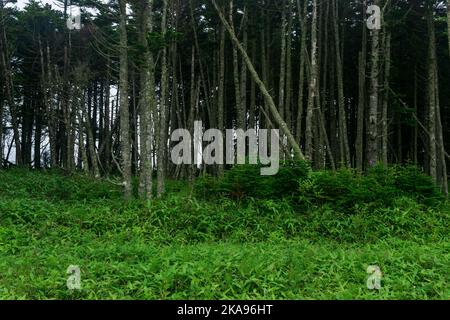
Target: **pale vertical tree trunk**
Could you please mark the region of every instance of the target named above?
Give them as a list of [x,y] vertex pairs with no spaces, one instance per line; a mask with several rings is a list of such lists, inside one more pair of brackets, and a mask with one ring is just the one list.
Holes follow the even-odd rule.
[[47,117],[49,135],[50,151],[50,166],[53,167],[56,165],[56,139],[55,126],[54,115],[52,105],[51,77],[51,70],[48,70],[48,75],[46,75],[45,70],[45,66],[43,49],[41,39],[39,34],[38,39],[40,57],[41,71],[41,84],[43,96],[43,102]]
[[4,12],[3,1],[0,1],[0,13],[1,33],[0,37],[1,59],[1,63],[3,67],[3,72],[7,102],[9,106],[13,131],[13,138],[16,149],[15,151],[16,155],[16,164],[20,166],[22,165],[22,150],[20,140],[20,136],[18,124],[18,112],[16,103],[14,99],[14,87],[11,67],[10,64],[10,55],[8,51],[8,42],[4,25],[4,18],[3,14]]
[[[197,102],[200,89],[199,90],[200,82],[199,78],[196,86],[196,79],[195,70],[196,72],[195,63],[195,46],[192,47],[191,62],[190,87],[190,105],[189,114],[187,122],[188,124],[188,128],[192,137],[194,133],[194,123],[196,114]],[[195,164],[191,164],[189,172],[189,179],[192,183],[194,177],[195,169]],[[192,141],[190,146],[194,146],[194,142]]]
[[292,113],[291,109],[292,103],[291,104],[292,98],[292,37],[293,19],[292,0],[287,0],[289,1],[288,10],[288,16],[289,14],[288,23],[287,33],[286,66],[286,91],[285,96],[286,94],[285,105],[285,119],[291,131],[293,129],[292,124]]
[[80,165],[84,173],[87,175],[89,174],[89,165],[85,142],[84,137],[85,121],[87,121],[85,118],[85,99],[83,91],[83,88],[86,84],[86,77],[85,79],[86,67],[83,65],[77,65],[74,72],[75,80],[73,93],[74,97],[73,110],[76,116],[78,123],[77,130],[78,128],[78,150],[80,154],[81,161]]
[[[256,86],[255,81],[251,80],[250,91],[250,96],[249,117],[249,121],[248,128],[255,129],[256,117],[255,113],[256,109]],[[252,40],[252,61],[256,61],[256,40]]]
[[[367,158],[369,166],[376,166],[378,159],[378,120],[379,82],[379,30],[376,29],[371,31],[372,32],[371,57],[371,68],[370,79],[371,85],[370,90],[369,115],[367,149]],[[380,0],[375,0],[374,5],[380,5]]]
[[[162,70],[161,81],[160,115],[159,149],[158,158],[157,181],[157,193],[158,197],[161,197],[165,191],[165,175],[167,163],[167,139],[168,135],[167,130],[167,116],[168,110],[167,106],[168,86],[168,59],[167,57],[168,51],[166,46],[162,51],[162,62],[161,66]],[[161,32],[164,36],[167,31],[167,22],[168,0],[163,0],[163,8],[161,28]]]
[[140,120],[140,152],[141,156],[140,167],[139,193],[142,198],[149,199],[152,197],[152,147],[153,143],[152,122],[152,112],[155,108],[154,85],[155,87],[154,70],[154,60],[153,55],[150,51],[147,36],[153,30],[152,11],[152,1],[148,3],[142,3],[139,7],[140,12],[139,17],[139,39],[144,49],[142,65],[140,73],[140,82],[141,92],[139,104]]
[[385,35],[385,50],[384,57],[385,55],[384,86],[383,106],[382,115],[382,153],[383,165],[386,166],[388,165],[388,144],[389,140],[388,123],[388,107],[389,91],[390,87],[389,87],[391,64],[391,35],[387,32]]
[[317,28],[318,6],[317,0],[313,0],[312,4],[313,8],[311,30],[311,63],[310,70],[309,93],[306,122],[305,135],[306,142],[305,145],[305,151],[307,159],[311,161],[313,160],[313,119],[316,96],[318,93],[317,86],[318,88],[318,68],[317,55],[318,51],[317,36]]
[[282,10],[281,33],[281,41],[280,64],[280,73],[279,84],[278,107],[281,117],[286,121],[285,114],[284,104],[285,102],[285,94],[286,72],[286,31],[287,27],[286,10],[286,0],[282,0]]
[[437,134],[437,144],[439,147],[439,157],[440,179],[440,184],[442,192],[447,196],[449,191],[448,188],[448,176],[447,169],[445,153],[446,154],[444,139],[443,136],[443,132],[441,116],[439,94],[438,69],[436,64],[433,69],[435,73],[434,80],[435,78],[436,108],[436,112]]
[[347,119],[345,107],[344,85],[343,74],[343,70],[342,61],[343,63],[342,49],[339,32],[338,19],[338,4],[336,0],[335,0],[333,8],[334,8],[334,27],[335,37],[336,59],[336,69],[337,75],[338,95],[339,119],[339,132],[341,147],[343,154],[341,154],[341,160],[345,166],[349,167],[351,166],[350,155],[350,151],[348,139],[347,128]]
[[[218,125],[218,129],[222,132],[224,132],[224,101],[225,67],[225,33],[226,31],[224,26],[221,27],[220,36],[219,61],[219,75],[218,98],[217,119]],[[224,168],[223,165],[218,165],[218,172],[219,176],[223,175]]]
[[307,24],[307,2],[304,0],[303,11],[299,0],[297,1],[298,14],[300,18],[301,31],[300,50],[300,61],[299,80],[298,99],[297,106],[296,133],[296,139],[300,142],[302,134],[302,130],[303,112],[304,111],[303,104],[304,97],[305,77],[305,64],[306,54]]
[[[450,0],[447,0],[447,25],[448,39],[449,51],[450,49]],[[450,54],[450,51],[449,52]]]
[[[364,136],[366,99],[366,77],[367,55],[367,27],[365,23],[363,23],[362,40],[362,49],[359,55],[358,67],[359,65],[358,97],[357,127],[356,148],[356,168],[361,172],[364,168]],[[364,15],[367,8],[367,2],[368,1],[364,0],[362,6],[363,6],[362,11]]]
[[[233,44],[233,75],[235,91],[235,99],[237,115],[237,120],[236,124],[237,128],[244,129],[244,124],[245,112],[241,102],[240,78],[239,65],[237,48]],[[229,22],[232,29],[234,33],[233,13],[234,9],[233,5],[233,1],[230,1],[229,18]]]
[[[262,80],[266,87],[267,85],[268,87],[268,73],[266,47],[266,41],[267,43],[266,35],[266,31],[264,27],[263,27],[261,31],[261,42],[260,40],[261,48],[261,74]],[[266,128],[267,130],[269,127],[269,123],[270,123],[269,119],[263,118],[265,119],[264,126],[262,121],[263,117],[261,110],[259,113],[259,117],[261,124],[260,123],[261,126]],[[263,111],[268,114],[268,104],[266,100],[263,100]],[[261,9],[261,14],[262,16],[263,12]]]
[[88,175],[89,171],[88,160],[85,148],[84,136],[83,131],[83,118],[78,109],[76,112],[78,116],[78,136],[79,134],[78,143],[78,147],[82,162],[81,164],[84,174]]
[[[240,103],[241,109],[240,113],[243,118],[243,124],[242,129],[246,129],[247,127],[247,73],[248,71],[244,59],[242,59],[241,66],[240,87],[241,85],[240,92],[241,98]],[[247,52],[248,44],[247,20],[246,15],[247,13],[244,13],[242,28],[243,28],[243,47]]]
[[[3,124],[4,100],[3,95],[0,95],[0,170],[2,169],[3,165],[3,154],[4,150],[3,135]],[[1,71],[1,67],[0,69]]]
[[88,141],[88,145],[89,153],[91,161],[92,168],[92,172],[95,178],[99,178],[100,177],[99,166],[98,167],[97,153],[95,149],[95,141],[93,133],[91,124],[92,122],[87,112],[85,112],[85,108],[82,108],[85,121],[84,124]]
[[[417,165],[418,163],[418,124],[416,120],[414,124],[413,143],[413,154],[414,164]],[[417,70],[417,66],[415,66],[414,79],[414,114],[417,119],[418,117],[418,83]]]
[[[0,171],[2,168],[4,163],[3,160],[4,149],[3,136],[3,126],[4,104],[5,100],[3,94],[1,94],[0,97]],[[3,9],[3,0],[0,0],[1,1],[0,8],[0,33],[4,34],[3,33],[4,24]],[[3,75],[5,71],[3,64],[3,60],[4,59],[0,60],[0,71]],[[0,87],[4,88],[3,87],[3,84],[4,80],[0,76]],[[0,54],[3,58],[3,54],[4,48],[1,48],[0,50],[1,52]],[[2,40],[0,35],[0,45],[2,45]]]
[[125,198],[128,199],[132,197],[131,163],[130,132],[128,96],[128,59],[127,46],[128,42],[127,37],[126,23],[127,19],[126,14],[126,0],[119,0],[120,20],[119,24],[120,36],[120,68],[119,79],[120,101],[120,123],[122,163],[124,194]]
[[434,69],[437,63],[436,59],[435,36],[434,26],[433,15],[431,8],[428,9],[427,20],[429,41],[428,48],[429,61],[428,68],[428,117],[429,143],[430,147],[429,158],[429,167],[430,175],[437,184],[437,158],[436,135],[436,93],[435,89],[436,78],[435,80],[436,73]]
[[104,167],[107,175],[110,171],[111,147],[111,133],[110,118],[112,118],[110,110],[110,59],[108,55],[107,60],[107,72],[106,81],[105,100],[104,111],[105,116],[104,123],[105,123],[104,138],[105,149],[104,154]]

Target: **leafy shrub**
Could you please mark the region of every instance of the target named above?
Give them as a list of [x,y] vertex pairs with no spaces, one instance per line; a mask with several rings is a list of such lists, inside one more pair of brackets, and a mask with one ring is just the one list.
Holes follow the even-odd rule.
[[353,170],[347,169],[343,169],[338,171],[334,174],[324,171],[313,173],[310,179],[305,180],[300,183],[299,194],[300,203],[309,206],[321,206],[325,204],[329,205],[338,210],[354,213],[359,206],[367,206],[375,208],[384,207],[392,207],[396,199],[400,197],[409,197],[427,205],[436,205],[442,202],[444,198],[437,189],[431,179],[415,167],[411,166],[405,167],[396,166],[388,168],[380,166],[376,166],[363,175]]
[[204,197],[213,196],[223,196],[239,200],[252,198],[257,199],[274,199],[292,198],[297,194],[298,190],[299,182],[308,178],[310,171],[309,165],[305,162],[301,161],[287,161],[280,165],[278,175],[270,176],[261,176],[261,165],[238,165],[225,172],[223,177],[215,178],[207,175],[202,177],[197,180],[195,189],[198,196]]
[[0,171],[0,196],[16,198],[23,197],[41,199],[45,198],[50,201],[95,201],[101,199],[122,199],[121,188],[111,183],[76,174],[67,175],[60,171],[56,170],[36,173],[25,169],[13,169],[15,170]]
[[395,185],[397,189],[418,199],[425,204],[433,206],[442,202],[444,198],[441,192],[439,192],[432,180],[432,178],[420,171],[417,167],[413,166],[397,166],[392,171],[396,174]]

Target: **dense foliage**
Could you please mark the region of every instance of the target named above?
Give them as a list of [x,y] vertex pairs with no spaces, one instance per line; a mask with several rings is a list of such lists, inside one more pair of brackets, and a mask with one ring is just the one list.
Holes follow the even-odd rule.
[[[443,201],[438,202],[428,179],[412,168],[392,168],[363,176],[347,171],[314,173],[307,177],[300,174],[294,196],[284,199],[276,197],[262,198],[262,194],[254,194],[258,199],[247,196],[238,200],[210,191],[217,196],[191,196],[190,186],[180,182],[169,183],[169,194],[165,198],[148,202],[143,200],[123,201],[119,187],[109,181],[102,182],[76,175],[65,176],[55,172],[42,173],[19,170],[0,171],[0,298],[51,298],[74,299],[84,298],[167,299],[188,298],[253,299],[354,298],[371,299],[404,298],[422,299],[431,298],[445,299],[449,297],[450,207]],[[383,289],[375,293],[366,288],[366,267],[371,264],[378,264],[384,272]],[[66,287],[66,269],[71,264],[80,265],[82,270],[82,291],[71,292]],[[246,179],[238,168],[223,179],[228,182],[233,177],[245,183]],[[398,181],[409,181],[416,189],[394,187]],[[301,173],[301,164],[282,169]],[[381,182],[387,191],[373,195]],[[326,198],[324,191],[334,193],[332,198]],[[287,182],[294,178],[286,173]],[[377,201],[390,198],[390,202]]]

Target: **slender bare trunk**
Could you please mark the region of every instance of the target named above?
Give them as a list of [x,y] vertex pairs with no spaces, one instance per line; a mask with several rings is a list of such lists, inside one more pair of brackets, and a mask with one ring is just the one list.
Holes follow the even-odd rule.
[[390,33],[386,33],[385,38],[385,55],[384,53],[385,58],[384,83],[383,107],[382,114],[382,153],[383,165],[386,166],[388,165],[388,144],[389,140],[388,131],[388,108],[390,72],[391,66],[391,37]]
[[120,122],[121,144],[122,168],[123,175],[124,195],[127,200],[132,197],[131,163],[130,132],[128,94],[128,57],[127,46],[128,42],[127,38],[126,21],[127,20],[126,13],[126,0],[119,0],[120,20],[119,26],[120,34],[120,68],[119,79],[120,101]]
[[[375,29],[372,30],[371,59],[371,70],[370,77],[371,85],[370,90],[369,113],[367,152],[367,158],[369,166],[375,166],[378,161],[378,120],[379,82],[379,30]],[[380,0],[375,0],[374,2],[375,6],[380,4]]]
[[312,4],[313,8],[311,30],[311,59],[310,72],[309,89],[309,93],[307,109],[306,125],[305,132],[305,140],[306,138],[305,149],[306,156],[311,162],[313,159],[313,119],[316,97],[318,93],[318,64],[317,60],[318,58],[317,29],[318,7],[317,0],[313,0]]
[[[161,81],[160,113],[159,151],[158,156],[157,179],[157,193],[158,197],[161,197],[165,191],[165,180],[167,161],[167,139],[168,135],[167,130],[167,118],[168,110],[167,106],[168,100],[167,95],[168,97],[168,52],[167,47],[164,47],[162,51],[162,61],[161,66],[162,70]],[[167,31],[167,22],[168,0],[163,0],[163,8],[161,28],[161,32],[164,36]]]

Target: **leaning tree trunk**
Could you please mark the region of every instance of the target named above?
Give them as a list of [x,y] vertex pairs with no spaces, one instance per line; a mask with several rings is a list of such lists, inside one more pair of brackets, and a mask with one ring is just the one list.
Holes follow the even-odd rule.
[[231,39],[241,54],[254,81],[255,81],[259,88],[269,107],[271,113],[275,120],[277,125],[281,128],[283,134],[287,136],[289,142],[293,148],[295,157],[299,159],[304,160],[305,158],[301,150],[299,145],[290,131],[287,125],[281,117],[279,113],[272,97],[268,91],[265,85],[260,78],[243,46],[241,45],[234,32],[234,31],[225,18],[223,14],[218,6],[214,0],[211,0],[218,14],[220,19],[227,30]]

